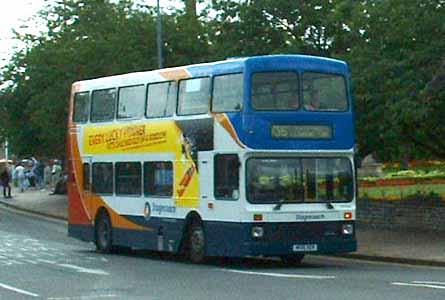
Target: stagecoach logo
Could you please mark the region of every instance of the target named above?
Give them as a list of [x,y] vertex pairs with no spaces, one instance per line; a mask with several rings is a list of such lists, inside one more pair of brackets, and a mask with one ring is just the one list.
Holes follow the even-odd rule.
[[151,208],[149,203],[147,202],[145,203],[144,212],[144,216],[145,220],[149,221],[148,220],[150,219],[151,213]]

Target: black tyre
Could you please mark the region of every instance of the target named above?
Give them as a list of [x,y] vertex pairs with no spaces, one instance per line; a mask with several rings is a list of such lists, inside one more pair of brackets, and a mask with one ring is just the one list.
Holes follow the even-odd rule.
[[281,256],[281,260],[287,265],[300,265],[302,261],[303,260],[305,255],[303,254],[295,254],[291,255]]
[[201,263],[205,262],[206,258],[205,252],[206,250],[206,244],[205,235],[203,227],[201,223],[194,223],[189,227],[188,238],[188,248],[187,246],[189,260],[195,263]]
[[113,249],[112,240],[112,226],[111,221],[107,212],[101,212],[96,221],[95,228],[95,242],[97,251],[103,253],[111,253]]

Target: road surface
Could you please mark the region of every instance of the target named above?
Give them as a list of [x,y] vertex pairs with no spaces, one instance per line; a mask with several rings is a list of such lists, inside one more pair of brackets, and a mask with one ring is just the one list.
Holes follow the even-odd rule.
[[67,238],[65,222],[46,219],[27,214],[19,213],[0,206],[0,300],[27,299],[67,300],[120,299],[130,300],[193,299],[297,299],[324,299],[328,300],[343,299],[373,300],[378,299],[418,299],[438,300],[445,299],[445,268],[425,267],[361,261],[341,258],[308,256],[301,266],[295,267],[286,266],[278,260],[253,259],[231,260],[214,259],[204,265],[194,265],[177,256],[163,256],[156,252],[134,251],[121,254],[104,255],[96,253],[94,245]]

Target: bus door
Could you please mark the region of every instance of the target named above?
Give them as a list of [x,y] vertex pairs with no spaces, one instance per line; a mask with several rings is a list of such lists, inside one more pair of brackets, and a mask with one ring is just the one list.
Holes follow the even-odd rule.
[[212,153],[199,153],[198,167],[199,179],[199,204],[201,209],[206,212],[212,211],[214,203],[212,199],[212,190],[213,182],[212,175],[213,177],[212,170]]
[[232,153],[216,153],[213,158],[213,163],[212,174],[209,174],[209,178],[213,179],[212,185],[213,189],[213,193],[212,198],[215,199],[215,209],[218,209],[218,216],[225,219],[235,218],[227,221],[238,221],[238,214],[236,213],[238,205],[239,205],[238,200],[240,196],[240,160],[238,154]]

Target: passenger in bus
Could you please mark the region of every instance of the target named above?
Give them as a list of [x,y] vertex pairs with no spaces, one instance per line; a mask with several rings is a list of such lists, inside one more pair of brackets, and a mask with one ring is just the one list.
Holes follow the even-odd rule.
[[[305,99],[305,103],[304,108],[311,111],[318,110],[320,109],[320,92],[316,89],[314,89],[310,94],[310,99]],[[309,100],[308,102],[306,101]]]

